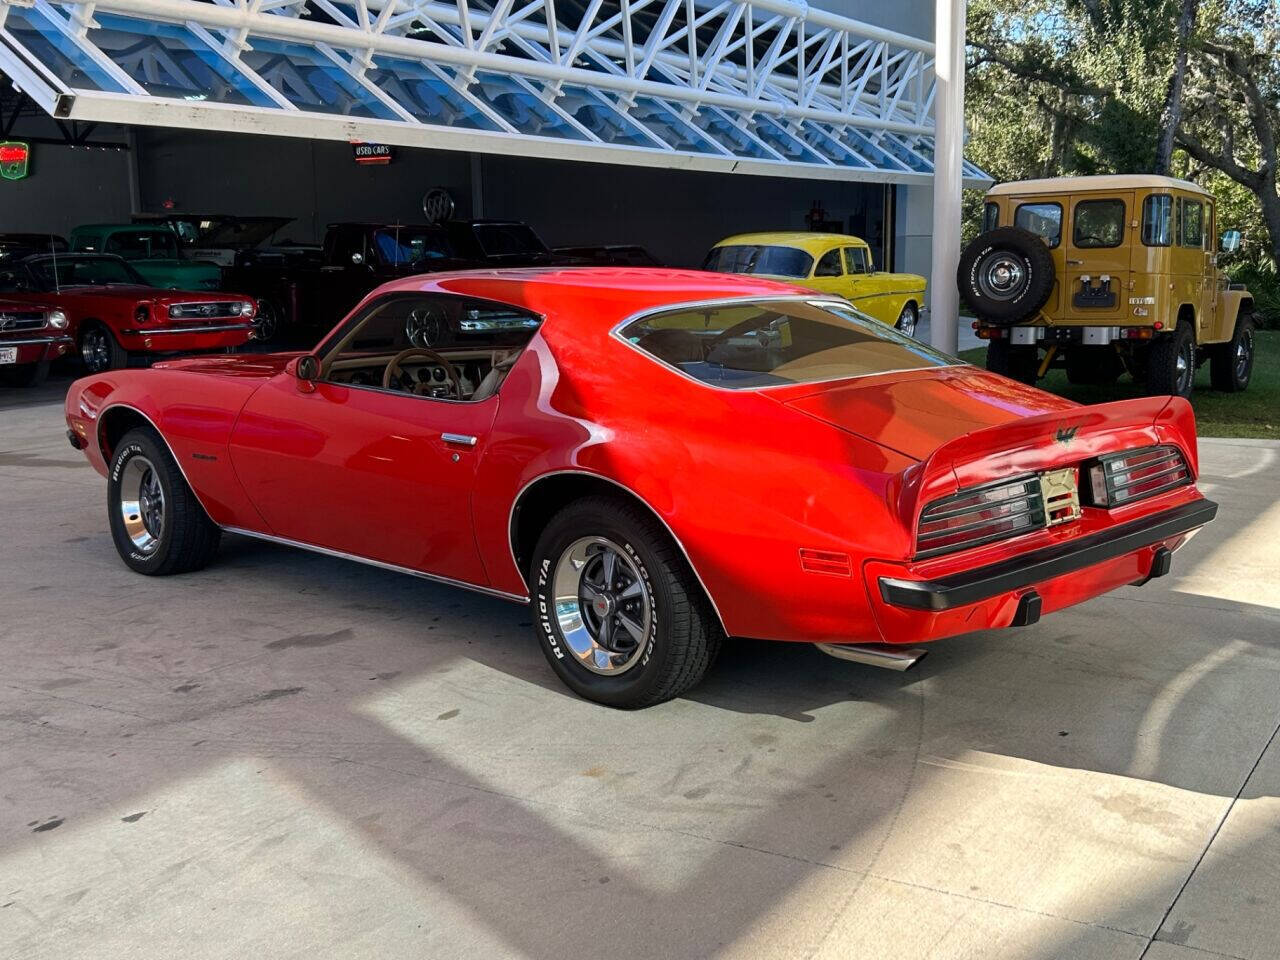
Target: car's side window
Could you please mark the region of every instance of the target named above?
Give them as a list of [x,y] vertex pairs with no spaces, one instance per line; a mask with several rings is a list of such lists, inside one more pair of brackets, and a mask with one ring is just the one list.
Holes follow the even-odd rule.
[[451,401],[481,401],[493,395],[542,321],[538,315],[501,303],[433,293],[402,293],[385,295],[344,325],[321,360],[321,381],[409,394],[414,396]]
[[836,277],[842,275],[841,256],[839,248],[828,251],[819,259],[814,270],[814,277]]
[[987,202],[984,207],[983,220],[983,231],[988,232],[995,229],[999,226],[999,205],[994,202]]
[[1014,216],[1014,226],[1028,231],[1041,237],[1051,249],[1057,247],[1061,241],[1062,219],[1063,212],[1060,203],[1027,203],[1017,206]]
[[860,247],[846,247],[844,251],[847,263],[847,273],[860,275],[871,272],[871,265],[868,255],[868,251]]
[[1143,205],[1142,232],[1142,242],[1148,246],[1169,246],[1171,242],[1171,233],[1173,198],[1166,194],[1153,194],[1146,198]]
[[1198,248],[1203,247],[1203,204],[1198,201],[1194,201],[1183,199],[1182,204],[1181,231],[1180,244],[1185,247]]

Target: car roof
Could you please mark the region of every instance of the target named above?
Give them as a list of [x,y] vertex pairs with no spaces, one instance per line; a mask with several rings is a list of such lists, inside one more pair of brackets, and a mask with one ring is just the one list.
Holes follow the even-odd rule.
[[72,233],[93,232],[166,232],[171,234],[172,230],[168,226],[166,221],[159,221],[152,223],[119,223],[87,224],[78,226],[73,229]]
[[715,247],[750,244],[794,247],[810,253],[819,253],[840,246],[866,246],[865,241],[855,236],[842,234],[811,231],[772,231],[740,234],[728,237],[718,242]]
[[[461,271],[411,276],[381,286],[377,293],[404,292],[435,292],[485,299],[516,306],[543,315],[561,336],[575,332],[598,334],[607,331],[634,314],[664,307],[677,308],[683,304],[749,298],[766,299],[807,295],[794,285],[745,275],[667,268],[606,266],[600,267],[543,267]],[[814,299],[831,299],[830,295],[812,292]]]
[[1172,177],[1148,174],[1121,174],[1113,175],[1078,176],[1017,181],[998,184],[987,191],[987,196],[1000,196],[1042,193],[1061,193],[1095,191],[1106,191],[1162,188],[1182,190],[1208,196],[1212,195],[1198,184]]

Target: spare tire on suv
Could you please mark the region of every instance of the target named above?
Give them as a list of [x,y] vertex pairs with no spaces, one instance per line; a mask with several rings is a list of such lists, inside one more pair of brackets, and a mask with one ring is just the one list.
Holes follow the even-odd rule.
[[1055,274],[1051,253],[1042,237],[1017,227],[1000,227],[981,234],[967,245],[961,255],[957,279],[962,300],[982,321],[1000,325],[1014,324],[1032,318],[1046,302],[1052,290]]

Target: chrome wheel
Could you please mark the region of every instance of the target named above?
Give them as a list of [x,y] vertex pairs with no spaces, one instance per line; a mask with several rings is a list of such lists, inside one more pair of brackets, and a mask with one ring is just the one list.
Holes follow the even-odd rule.
[[93,327],[83,333],[81,340],[81,353],[84,364],[92,373],[100,372],[110,368],[111,360],[111,352],[106,331],[99,327]]
[[595,674],[614,676],[624,673],[635,665],[643,654],[653,618],[653,599],[648,585],[640,574],[635,562],[621,547],[604,537],[586,537],[577,540],[564,550],[556,565],[552,582],[556,621],[568,649],[581,665]]
[[976,280],[982,294],[992,299],[1003,301],[1013,299],[1021,293],[1027,280],[1027,272],[1024,263],[1018,258],[1002,251],[997,251],[988,257],[979,265]]
[[1195,345],[1189,339],[1176,356],[1175,380],[1175,387],[1178,395],[1184,395],[1190,392],[1192,379],[1195,371],[1194,360]]
[[254,322],[254,338],[263,342],[270,342],[275,338],[279,330],[279,323],[278,314],[273,304],[268,301],[260,301],[258,308],[258,312]]
[[909,337],[915,337],[918,320],[918,315],[914,307],[909,304],[904,306],[896,323],[895,328]]
[[164,529],[165,517],[165,498],[158,474],[153,464],[145,456],[134,456],[124,467],[119,486],[119,507],[126,534],[136,549],[143,555],[150,555],[158,549]]

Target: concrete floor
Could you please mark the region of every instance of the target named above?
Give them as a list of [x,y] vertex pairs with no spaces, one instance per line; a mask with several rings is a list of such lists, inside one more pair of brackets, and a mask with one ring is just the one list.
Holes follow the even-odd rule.
[[1280,938],[1280,448],[1260,442],[1205,441],[1203,485],[1222,505],[1219,519],[1176,557],[1172,576],[1141,589],[1127,588],[1024,630],[986,633],[941,643],[916,671],[899,675],[830,659],[808,647],[731,643],[708,682],[684,699],[640,713],[615,713],[569,696],[542,661],[524,608],[340,561],[229,536],[207,572],[165,580],[134,576],[115,557],[104,518],[104,483],[63,440],[58,399],[65,383],[33,393],[0,392],[0,473],[6,492],[0,633],[0,956],[7,958],[441,958],[522,957],[1135,958],[1276,957]]

